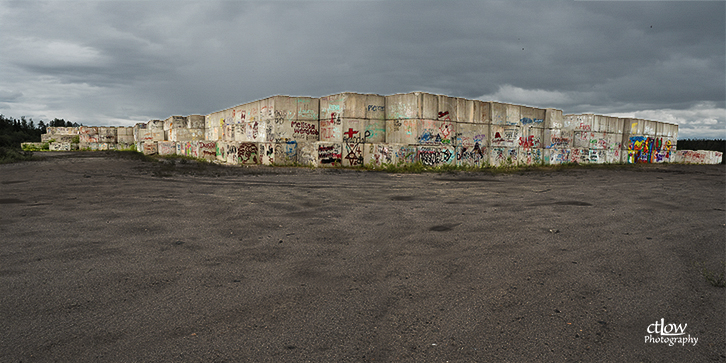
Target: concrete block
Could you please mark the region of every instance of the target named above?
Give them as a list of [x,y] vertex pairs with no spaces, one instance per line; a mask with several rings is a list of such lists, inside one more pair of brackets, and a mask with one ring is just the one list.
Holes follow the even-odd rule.
[[197,148],[198,141],[186,141],[184,142],[177,142],[177,155],[181,155],[191,157],[198,158],[198,146]]
[[196,141],[197,149],[197,155],[194,157],[210,160],[216,160],[216,141]]
[[489,121],[485,122],[482,117],[483,115],[482,110],[482,106],[483,102],[476,100],[471,100],[460,98],[457,101],[457,118],[458,122],[463,123],[475,123],[479,124],[490,123]]
[[183,116],[171,116],[163,121],[163,130],[168,131],[174,128],[187,128],[188,124],[187,117]]
[[117,141],[117,129],[114,127],[98,127],[98,142],[109,143],[116,143]]
[[651,137],[656,136],[656,126],[657,122],[648,120],[644,120],[643,125],[643,134]]
[[543,162],[547,165],[554,165],[565,164],[570,162],[569,153],[570,155],[570,149],[561,148],[543,149]]
[[540,165],[544,164],[543,149],[537,148],[528,148],[520,147],[518,151],[518,165],[529,165],[527,166],[536,165]]
[[340,166],[342,163],[342,147],[341,143],[327,142],[316,142],[317,149],[317,153],[316,166],[321,167]]
[[94,150],[105,151],[109,150],[109,143],[92,143],[97,146],[96,147],[95,149],[91,149]]
[[532,107],[524,106],[520,106],[520,110],[521,116],[520,115],[519,125],[528,128],[539,128],[541,129],[545,127],[546,110]]
[[596,132],[574,131],[574,146],[577,148],[583,148],[603,150],[607,149],[609,140],[608,134],[604,132]]
[[99,143],[98,132],[98,127],[92,127],[80,126],[79,129],[79,141],[82,143]]
[[49,150],[52,151],[71,151],[71,143],[69,142],[53,142],[49,144]]
[[320,141],[333,142],[342,142],[347,140],[354,141],[361,143],[380,143],[384,141],[386,133],[384,120],[356,119],[332,118],[329,120],[320,120]]
[[420,144],[447,145],[453,145],[456,137],[456,123],[451,121],[429,120],[418,120],[418,132],[417,143]]
[[393,144],[416,144],[418,141],[418,119],[393,119],[391,120],[386,120],[386,131],[385,133],[386,143]]
[[558,109],[550,108],[545,109],[545,115],[544,128],[555,129],[564,129],[563,111]]
[[500,148],[513,148],[517,147],[519,142],[519,138],[521,135],[521,130],[519,126],[508,125],[490,125],[490,136],[491,134],[490,146]]
[[544,129],[543,132],[544,135],[542,144],[544,149],[568,149],[574,146],[574,131],[569,131],[561,129]]
[[323,97],[320,98],[320,121],[336,117],[356,119],[372,119],[385,120],[385,97],[380,95],[370,94],[362,94],[347,92],[337,94]]
[[364,162],[364,148],[365,144],[361,142],[356,142],[356,140],[363,140],[354,138],[346,140],[342,144],[342,166],[363,166]]
[[302,165],[315,167],[318,166],[318,142],[301,142],[297,144],[296,152],[297,152],[296,158],[298,163]]
[[522,129],[522,133],[518,140],[518,146],[522,149],[538,149],[543,148],[544,133],[544,129],[536,128],[532,128],[526,127]]
[[301,121],[299,120],[283,125],[284,127],[277,131],[272,138],[268,137],[268,141],[279,142],[289,141],[308,142],[314,142],[319,140],[319,121]]
[[400,94],[385,96],[385,117],[387,120],[402,119],[430,119],[434,120],[438,119],[438,96],[426,93],[417,92]]
[[602,164],[606,163],[606,150],[599,150],[591,149],[587,151],[587,159],[586,163],[593,164]]
[[310,121],[308,122],[318,121],[320,116],[319,111],[319,98],[303,97],[296,97],[297,107],[297,121]]
[[460,166],[483,167],[487,166],[489,162],[489,151],[488,147],[477,144],[472,146],[456,145],[456,158],[457,162],[456,165]]
[[616,150],[621,150],[622,148],[622,134],[607,133],[606,136],[606,145],[605,150],[613,151]]
[[201,115],[190,115],[188,116],[187,117],[187,122],[186,124],[188,129],[204,129],[205,127],[205,116]]
[[394,147],[393,145],[382,143],[370,143],[363,145],[363,155],[364,165],[374,167],[381,167],[387,165],[395,165],[397,164]]
[[[157,142],[158,141],[143,141],[145,142],[141,142],[141,151],[146,155],[153,155],[158,153]],[[90,148],[93,149],[93,147]]]
[[571,148],[569,155],[569,163],[580,164],[585,164],[589,163],[589,149],[585,148]]
[[184,141],[194,141],[205,140],[205,129],[193,129],[187,128],[185,129],[173,129],[169,131],[169,141],[179,142]]
[[222,163],[226,163],[227,159],[228,144],[231,142],[221,141],[217,141],[216,144],[216,160]]
[[167,141],[160,141],[158,142],[157,143],[157,153],[160,155],[172,155],[176,154],[176,146],[175,142]]
[[164,121],[160,120],[151,120],[147,122],[147,129],[155,130],[159,130],[163,131],[164,127]]
[[[443,95],[437,95],[437,104],[438,110],[436,115],[433,119],[441,121],[458,122],[458,99],[454,97],[451,97]],[[424,117],[429,116],[425,115]]]
[[494,102],[490,102],[490,116],[492,125],[507,125],[507,105],[502,103]]
[[49,142],[54,141],[52,142],[67,143],[73,143],[74,139],[79,138],[80,140],[80,135],[68,135],[58,134],[52,135],[46,134],[42,134],[41,137],[41,141],[42,143]]
[[463,146],[471,149],[473,146],[484,147],[489,146],[489,136],[490,126],[489,124],[473,123],[456,123],[456,133],[455,146]]
[[638,119],[632,118],[626,118],[624,122],[624,129],[630,132],[623,132],[634,136],[639,136],[644,135],[644,128],[645,120]]
[[259,158],[260,164],[265,165],[275,165],[275,144],[271,142],[264,142],[262,143],[258,143]]
[[516,125],[521,126],[521,106],[517,105],[510,104],[506,104],[506,125]]
[[518,159],[518,147],[507,147],[493,146],[490,148],[489,163],[492,167],[512,166],[517,165]]
[[619,148],[614,150],[606,150],[605,153],[605,162],[611,164],[616,164],[621,163],[621,158],[622,152]]
[[237,145],[237,158],[239,164],[246,165],[255,165],[260,163],[258,143],[248,142],[242,142]]
[[233,139],[234,141],[255,142],[261,142],[268,141],[268,137],[267,133],[268,129],[268,125],[273,126],[277,122],[267,119],[269,120],[250,121],[244,122],[237,126]]
[[273,163],[280,165],[293,165],[297,163],[297,149],[298,143],[294,141],[289,141],[287,142],[275,143],[274,158]]
[[394,152],[395,159],[397,164],[413,164],[419,161],[418,158],[418,151],[416,146],[412,145],[392,145]]
[[668,127],[668,123],[659,122],[655,121],[656,127],[655,136],[658,137],[665,137],[667,136],[667,132],[666,128]]
[[417,157],[419,162],[424,165],[433,167],[447,165],[455,165],[456,161],[456,153],[454,147],[450,145],[433,145],[429,146],[417,146]]
[[571,127],[573,131],[585,131],[589,132],[593,131],[594,115],[590,114],[583,114],[581,115],[566,115],[565,118],[566,122],[565,123],[566,128]]

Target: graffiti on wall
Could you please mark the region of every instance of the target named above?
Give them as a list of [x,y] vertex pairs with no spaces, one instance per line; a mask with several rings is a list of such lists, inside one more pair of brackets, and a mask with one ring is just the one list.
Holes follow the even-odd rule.
[[244,164],[258,164],[258,145],[255,143],[249,143],[245,142],[240,144],[237,147],[237,158],[239,163]]
[[673,148],[672,144],[670,140],[663,141],[663,138],[655,138],[644,136],[631,136],[629,139],[627,163],[655,163],[667,161],[670,161]]
[[448,164],[453,164],[456,157],[456,153],[449,147],[418,147],[418,159],[423,165],[428,166],[438,166]]
[[318,149],[317,152],[318,156],[318,160],[321,165],[340,165],[342,162],[342,157],[341,148],[340,144],[330,144],[326,145],[318,145]]
[[457,165],[480,166],[486,161],[487,157],[487,151],[485,147],[480,146],[479,142],[475,142],[474,146],[461,146],[457,147],[456,152]]

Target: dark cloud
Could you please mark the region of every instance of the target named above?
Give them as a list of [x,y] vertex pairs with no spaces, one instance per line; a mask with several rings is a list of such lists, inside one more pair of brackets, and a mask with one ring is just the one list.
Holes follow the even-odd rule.
[[568,112],[632,113],[671,109],[686,126],[690,114],[708,126],[702,136],[726,137],[726,118],[722,115],[712,122],[713,110],[726,109],[725,2],[556,2],[510,1],[504,2],[434,1],[116,1],[64,2],[0,2],[0,46],[9,51],[0,53],[0,95],[24,94],[0,106],[0,112],[14,116],[58,112],[54,117],[75,118],[84,123],[129,123],[176,114],[206,113],[275,94],[320,96],[345,91],[387,94],[415,91],[426,91],[470,98],[496,98],[502,101],[561,108]]

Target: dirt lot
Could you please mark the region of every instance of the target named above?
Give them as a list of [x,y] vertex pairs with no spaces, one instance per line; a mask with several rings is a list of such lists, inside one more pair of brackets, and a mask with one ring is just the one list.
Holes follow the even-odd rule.
[[[657,165],[534,171],[505,174],[480,173],[406,174],[297,168],[223,167],[193,163],[146,162],[116,157],[111,153],[59,153],[45,160],[0,166],[0,362],[70,361],[133,362],[171,361],[186,362],[366,362],[576,361],[683,362],[726,361],[726,288],[712,286],[696,264],[723,273],[726,256],[726,166]],[[672,333],[674,324],[683,326],[690,343],[670,345],[644,341],[662,320]]]

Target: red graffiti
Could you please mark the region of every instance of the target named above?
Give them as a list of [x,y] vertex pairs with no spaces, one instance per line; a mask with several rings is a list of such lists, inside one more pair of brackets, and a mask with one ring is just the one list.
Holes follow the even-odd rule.
[[359,131],[355,131],[351,128],[350,127],[348,131],[344,133],[349,139],[354,137],[355,134],[359,133]]

